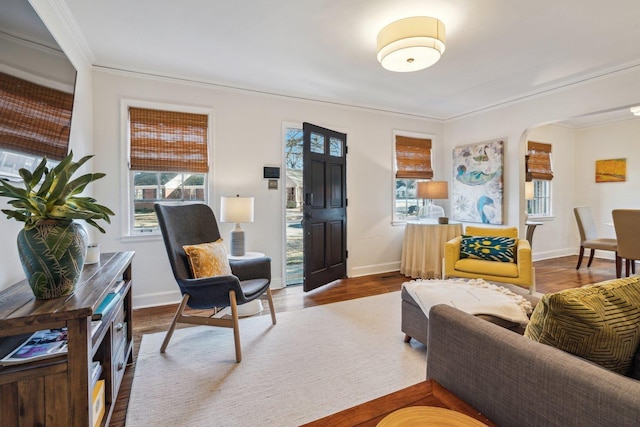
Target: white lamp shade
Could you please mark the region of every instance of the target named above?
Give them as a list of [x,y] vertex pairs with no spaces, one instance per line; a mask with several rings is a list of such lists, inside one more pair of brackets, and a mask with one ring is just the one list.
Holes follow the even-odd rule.
[[530,200],[534,199],[534,185],[533,181],[526,181],[525,184],[525,198],[526,200]]
[[448,199],[448,181],[428,181],[426,182],[419,182],[417,189],[417,198],[422,199]]
[[254,197],[226,197],[221,197],[220,214],[220,222],[241,223],[248,223],[254,221]]
[[398,72],[409,72],[424,69],[436,63],[444,52],[445,48],[445,28],[443,22],[433,17],[419,16],[401,19],[386,26],[379,32],[377,40],[377,59],[385,69]]

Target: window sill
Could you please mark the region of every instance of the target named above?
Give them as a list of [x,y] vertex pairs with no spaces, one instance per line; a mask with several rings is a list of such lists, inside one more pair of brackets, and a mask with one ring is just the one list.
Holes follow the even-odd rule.
[[532,215],[528,216],[527,221],[542,222],[548,221],[552,221],[556,218],[553,215],[549,216],[530,216]]
[[129,235],[125,235],[120,237],[120,241],[123,243],[134,243],[145,242],[158,241],[162,240],[162,236],[160,232],[155,233]]
[[413,221],[417,221],[420,220],[416,217],[412,218],[411,218],[404,220],[392,220],[391,226],[404,226],[409,222]]

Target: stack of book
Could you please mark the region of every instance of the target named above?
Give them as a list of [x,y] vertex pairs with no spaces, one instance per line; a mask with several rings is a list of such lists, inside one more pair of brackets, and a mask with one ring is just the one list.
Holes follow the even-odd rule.
[[92,397],[92,418],[94,427],[100,426],[103,417],[105,413],[105,379],[100,379],[102,380],[98,380],[93,388]]
[[116,290],[107,294],[101,302],[95,311],[92,316],[92,320],[96,321],[101,320],[103,316],[109,312],[117,303],[121,297],[120,293]]

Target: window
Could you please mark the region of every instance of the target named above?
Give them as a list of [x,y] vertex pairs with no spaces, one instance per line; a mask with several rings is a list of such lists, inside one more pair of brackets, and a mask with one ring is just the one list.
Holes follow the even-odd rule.
[[[19,174],[19,170],[22,168],[33,171],[42,160],[43,156],[15,152],[7,150],[0,149],[0,178],[10,181],[23,181]],[[47,166],[51,168],[55,167],[60,162],[47,159]]]
[[402,222],[413,219],[417,219],[419,211],[419,201],[417,197],[417,183],[422,180],[432,179],[433,175],[431,154],[432,140],[422,135],[410,134],[394,134],[394,160],[395,180],[393,203],[393,222]]
[[51,165],[55,165],[67,155],[73,104],[73,94],[34,83],[0,72],[0,176],[4,179],[20,181],[19,169],[24,168],[32,171],[40,162],[45,155]]
[[527,213],[533,217],[547,217],[552,216],[551,189],[551,183],[553,178],[553,174],[551,156],[551,144],[528,141],[528,149],[525,161],[526,165],[526,177],[527,181],[533,181],[534,185],[534,190],[533,199],[527,201]]
[[537,217],[551,216],[551,181],[533,179],[534,187],[534,195],[533,199],[527,201],[527,211],[530,217]]
[[128,130],[129,151],[130,211],[129,233],[133,234],[158,232],[158,224],[153,205],[158,202],[177,204],[200,202],[207,202],[209,115],[128,106],[129,123]]

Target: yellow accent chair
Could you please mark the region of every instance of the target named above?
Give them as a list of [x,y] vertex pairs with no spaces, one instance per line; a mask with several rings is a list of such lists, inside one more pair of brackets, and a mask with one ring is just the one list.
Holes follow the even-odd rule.
[[460,252],[462,236],[457,237],[445,243],[444,252],[444,272],[445,278],[479,278],[491,282],[509,283],[529,289],[530,293],[535,292],[535,273],[532,262],[531,244],[525,239],[518,239],[518,231],[517,227],[497,228],[467,226],[464,235],[471,236],[507,237],[517,239],[515,251],[515,262],[503,262],[468,258],[460,259]]

